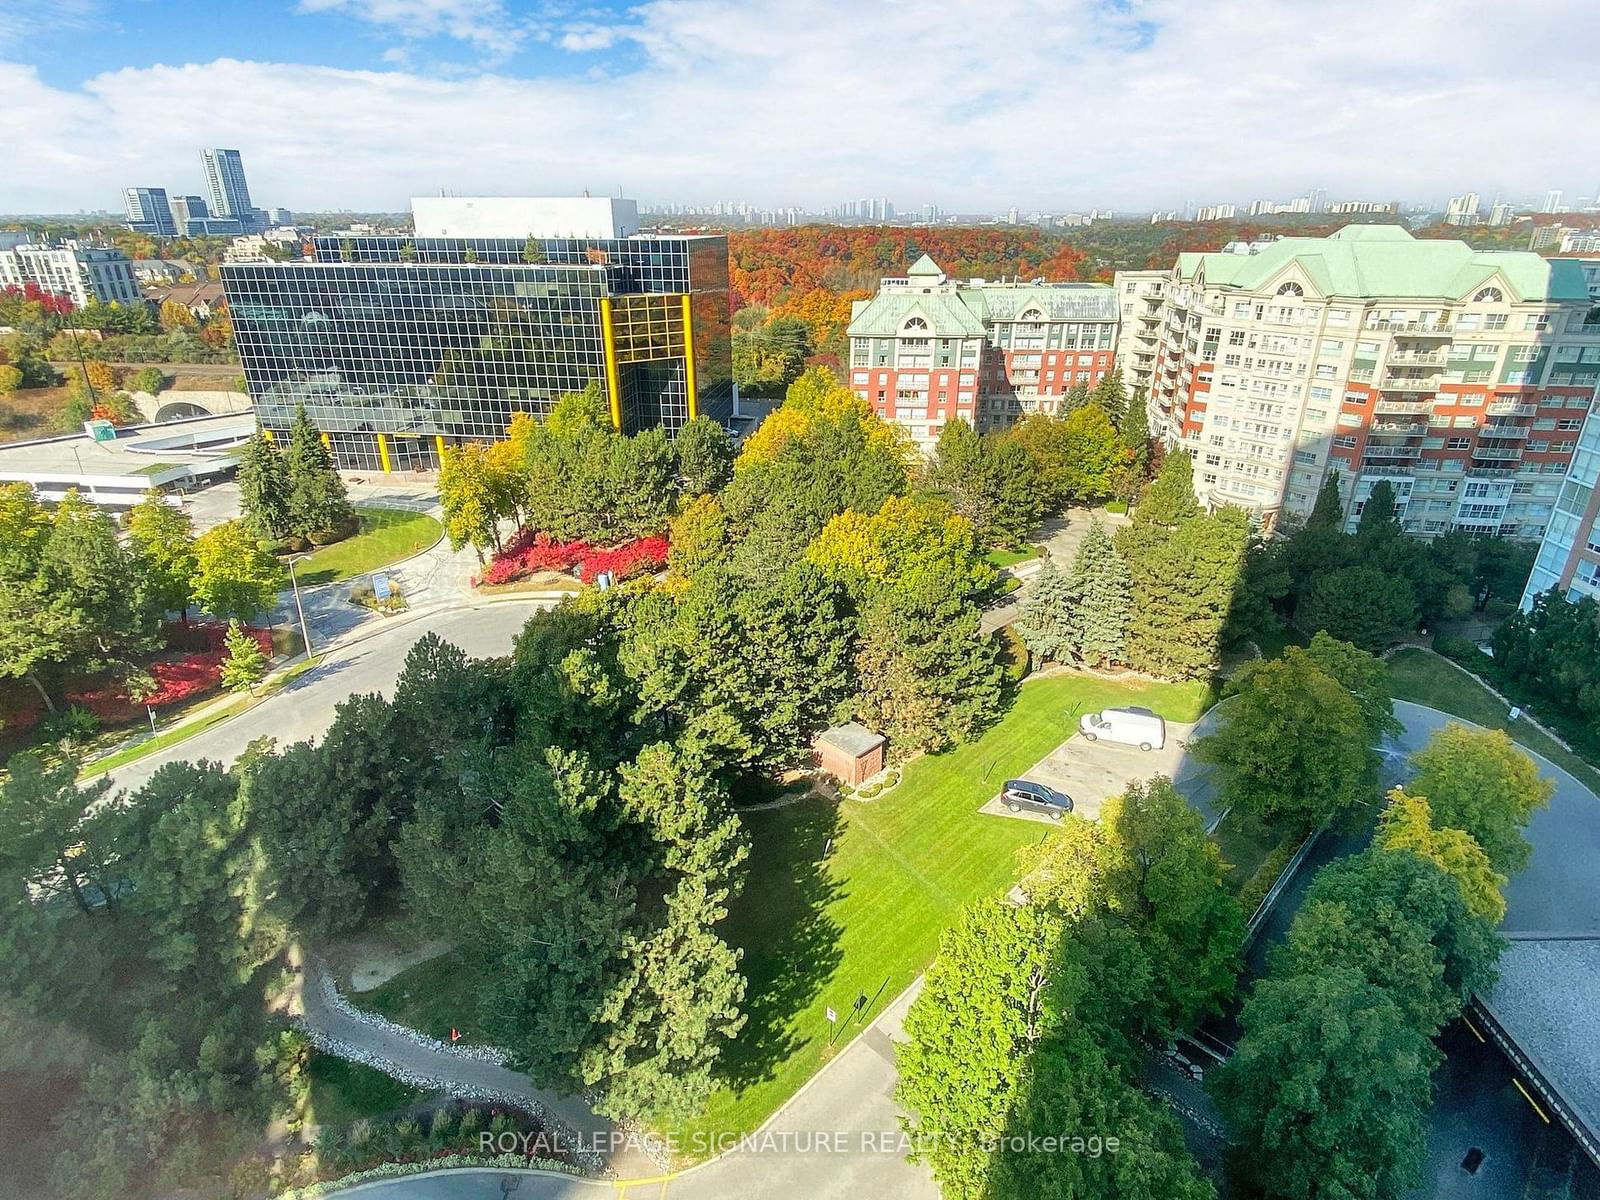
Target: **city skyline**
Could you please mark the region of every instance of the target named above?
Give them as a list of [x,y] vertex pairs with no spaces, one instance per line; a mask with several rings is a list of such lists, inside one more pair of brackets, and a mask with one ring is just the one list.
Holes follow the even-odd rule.
[[[1566,126],[1541,114],[1587,111],[1600,95],[1575,39],[1547,36],[1587,18],[1582,0],[1538,0],[1513,12],[1487,8],[1469,24],[1440,2],[1394,8],[1358,0],[1317,13],[1326,37],[1296,40],[1296,16],[1255,0],[1186,7],[1163,0],[1067,0],[1042,20],[1035,7],[944,6],[908,24],[898,8],[703,0],[583,9],[584,17],[537,16],[533,6],[496,0],[304,0],[267,6],[219,2],[201,24],[164,5],[116,9],[100,0],[55,5],[23,0],[0,18],[0,76],[14,102],[0,118],[14,161],[0,189],[0,212],[68,212],[114,207],[130,182],[187,176],[196,145],[240,146],[250,162],[253,188],[299,210],[402,210],[408,197],[450,191],[624,194],[680,203],[697,196],[760,196],[760,206],[826,209],[848,195],[890,197],[904,212],[932,203],[949,212],[1169,209],[1324,188],[1338,197],[1432,201],[1460,193],[1591,196],[1596,185]],[[1072,105],[1048,102],[1064,71],[1075,79]],[[885,74],[880,46],[894,41],[896,72]],[[1493,171],[1482,168],[1482,145],[1500,146]],[[1071,147],[1071,154],[1037,155],[1037,142]],[[1360,32],[1382,22],[1382,40]]]

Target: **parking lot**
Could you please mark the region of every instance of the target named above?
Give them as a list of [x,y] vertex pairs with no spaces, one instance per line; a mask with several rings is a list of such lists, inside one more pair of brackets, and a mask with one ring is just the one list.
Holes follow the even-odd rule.
[[[1090,742],[1077,732],[1020,777],[1047,785],[1074,798],[1074,811],[1091,819],[1098,819],[1104,800],[1121,792],[1130,781],[1160,774],[1178,778],[1187,756],[1185,747],[1195,725],[1167,722],[1165,747],[1145,753],[1136,747],[1100,741]],[[1005,808],[997,792],[979,811],[1011,819],[1053,824],[1048,816],[1026,810],[1013,814]]]

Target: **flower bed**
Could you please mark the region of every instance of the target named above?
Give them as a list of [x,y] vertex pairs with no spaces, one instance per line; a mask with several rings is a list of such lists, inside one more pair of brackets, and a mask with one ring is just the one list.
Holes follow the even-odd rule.
[[569,572],[575,568],[583,582],[593,583],[601,573],[609,573],[614,580],[661,570],[666,564],[668,539],[661,535],[639,539],[611,548],[596,547],[582,539],[562,542],[551,539],[547,534],[523,530],[496,553],[481,577],[474,580],[475,585],[501,586],[544,571]]
[[[67,690],[65,708],[77,707],[92,715],[104,729],[144,720],[146,704],[157,709],[199,697],[220,687],[221,668],[228,655],[225,645],[226,626],[214,623],[172,624],[163,625],[162,634],[166,650],[142,666],[155,682],[156,690],[143,701],[136,701],[129,695],[127,681],[100,676],[83,681]],[[21,735],[35,727],[45,715],[36,695],[16,691],[18,703],[3,714],[5,727],[12,735]],[[247,628],[269,658],[273,653],[271,634],[268,630]]]

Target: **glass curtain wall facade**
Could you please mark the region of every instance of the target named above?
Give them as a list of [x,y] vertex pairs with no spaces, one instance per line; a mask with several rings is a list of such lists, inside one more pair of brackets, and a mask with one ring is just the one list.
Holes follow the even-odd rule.
[[516,412],[544,416],[559,397],[598,382],[625,433],[661,424],[672,434],[693,416],[731,414],[731,355],[726,242],[723,238],[532,239],[423,239],[356,237],[317,239],[313,262],[224,264],[223,276],[240,356],[262,428],[277,433],[287,430],[297,404],[303,404],[344,468],[372,470],[435,469],[444,445],[504,438]]

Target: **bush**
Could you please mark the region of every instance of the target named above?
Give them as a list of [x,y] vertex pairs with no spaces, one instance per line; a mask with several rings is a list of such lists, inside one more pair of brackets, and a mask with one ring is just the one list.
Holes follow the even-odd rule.
[[1113,513],[1122,514],[1127,512],[1129,507],[1128,502],[1122,499],[1113,499],[1106,502],[1104,506],[1106,513]]
[[1303,842],[1302,838],[1291,836],[1281,841],[1265,858],[1239,892],[1238,901],[1242,913],[1247,922],[1253,916]]
[[148,366],[129,374],[124,384],[130,391],[143,392],[153,395],[159,394],[166,386],[166,377],[158,367]]
[[858,794],[861,799],[871,799],[877,797],[883,790],[882,783],[869,785],[860,789]]
[[1493,657],[1485,652],[1470,639],[1457,635],[1437,635],[1433,641],[1433,648],[1436,652],[1482,677],[1494,681],[1498,681],[1498,665]]
[[94,735],[101,728],[101,720],[92,711],[78,704],[73,704],[65,710],[52,715],[40,723],[40,730],[49,741],[72,740],[84,740]]
[[496,553],[477,584],[492,586],[510,583],[544,571],[569,571],[576,568],[583,582],[593,583],[602,572],[609,572],[615,581],[664,569],[667,560],[668,538],[660,535],[640,539],[607,549],[596,548],[582,538],[560,543],[546,534],[522,530]]
[[1031,670],[1031,655],[1021,636],[1010,625],[1002,628],[1001,658],[1007,680],[1013,683],[1018,683],[1027,677]]
[[886,790],[895,786],[900,782],[901,775],[899,771],[891,769],[886,775],[882,782],[882,787]]

